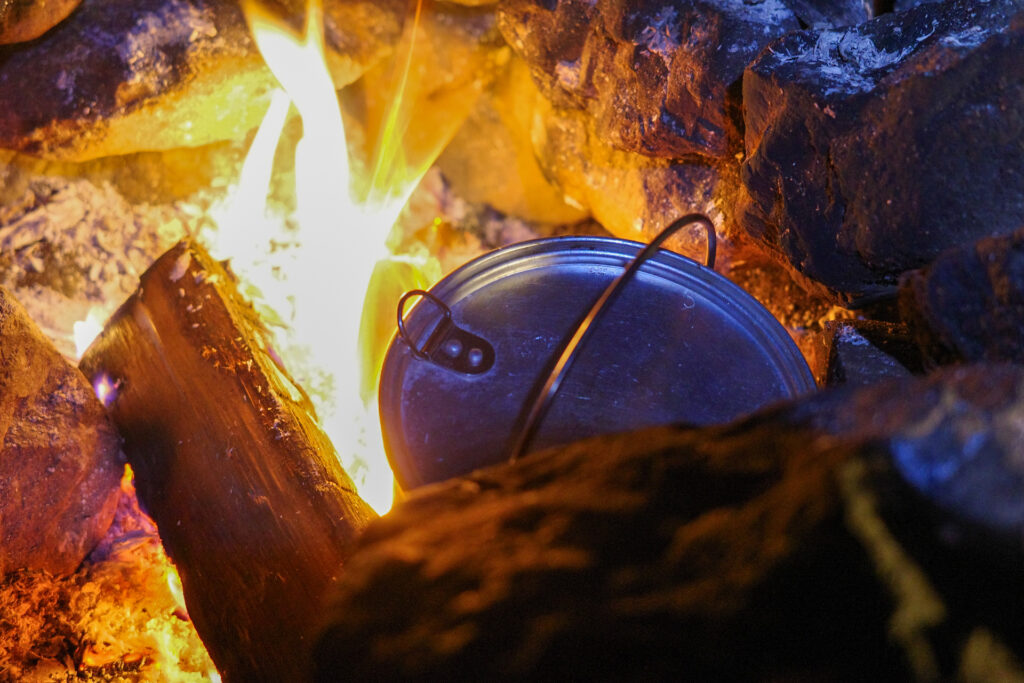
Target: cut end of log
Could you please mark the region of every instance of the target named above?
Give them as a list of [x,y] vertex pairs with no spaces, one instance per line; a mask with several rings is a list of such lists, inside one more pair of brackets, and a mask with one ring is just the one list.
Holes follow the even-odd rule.
[[120,308],[80,364],[90,378],[105,374],[118,390],[109,408],[125,439],[125,450],[135,471],[139,498],[158,524],[162,539],[181,576],[189,612],[225,680],[252,680],[264,677],[291,680],[308,668],[309,629],[317,621],[325,592],[333,584],[353,542],[374,515],[340,465],[332,445],[317,424],[309,401],[275,360],[263,328],[251,306],[238,294],[232,274],[194,242],[185,241],[172,248],[142,276],[138,291]]

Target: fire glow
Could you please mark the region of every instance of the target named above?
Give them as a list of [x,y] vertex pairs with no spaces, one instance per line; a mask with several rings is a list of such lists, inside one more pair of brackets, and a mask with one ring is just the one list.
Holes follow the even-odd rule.
[[[238,182],[225,201],[210,213],[216,224],[202,234],[216,258],[230,259],[231,267],[276,334],[275,350],[312,399],[321,423],[363,498],[381,514],[391,507],[395,484],[383,450],[376,401],[378,375],[388,337],[380,335],[380,320],[392,320],[397,292],[429,285],[441,275],[436,259],[396,255],[389,250],[393,227],[413,190],[462,119],[456,115],[450,128],[438,129],[434,155],[411,164],[401,152],[402,118],[410,113],[406,77],[416,44],[420,7],[409,23],[395,62],[402,67],[383,122],[369,180],[352,177],[346,134],[335,88],[325,62],[321,3],[315,0],[309,5],[304,33],[297,37],[253,1],[243,5],[259,50],[283,89],[276,91],[250,148]],[[275,213],[268,201],[276,154],[293,108],[301,119],[302,135],[294,150],[294,207],[290,215]]]

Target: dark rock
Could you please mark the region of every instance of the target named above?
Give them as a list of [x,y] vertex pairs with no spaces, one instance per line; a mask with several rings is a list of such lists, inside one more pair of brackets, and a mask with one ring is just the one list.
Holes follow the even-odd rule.
[[112,520],[117,503],[124,464],[120,454],[120,440],[86,378],[57,352],[10,294],[0,286],[0,576],[17,569],[40,569],[59,574],[72,572],[104,535]]
[[[738,181],[735,160],[716,163],[706,161],[674,162],[616,149],[606,143],[595,129],[595,123],[586,113],[569,110],[556,110],[540,97],[533,132],[533,141],[536,157],[545,174],[560,190],[570,204],[589,211],[604,228],[618,237],[647,242],[676,218],[694,212],[707,213],[720,228],[725,214],[730,215]],[[703,231],[699,229],[691,234],[685,233],[670,246],[700,261],[705,248]]]
[[[990,613],[956,607],[892,528],[928,530],[915,541],[926,559],[940,556],[936,520],[978,524],[1019,549],[1024,535],[1024,368],[980,366],[830,393],[772,409],[736,425],[700,430],[665,428],[592,439],[423,489],[369,528],[347,566],[316,652],[318,680],[334,680],[338,672],[381,680],[468,678],[513,678],[861,680],[949,679],[959,674],[1020,675],[1021,637],[998,626],[1021,602],[1015,582],[1004,579],[1005,602]],[[982,581],[991,568],[968,559],[956,568]],[[891,500],[902,501],[904,519],[883,519]]]
[[739,3],[710,0],[655,0],[597,3],[580,0],[507,0],[500,5],[499,24],[510,45],[530,64],[532,74],[543,92],[556,106],[586,110],[596,121],[599,136],[621,150],[659,158],[677,158],[693,153],[720,158],[733,154],[739,147],[737,92],[729,88],[738,81],[745,66],[768,41],[800,27],[799,14],[811,23],[846,24],[864,20],[869,15],[859,1],[815,2],[772,0]]
[[844,320],[826,322],[821,336],[825,350],[818,356],[823,362],[821,367],[815,369],[815,375],[820,385],[831,386],[846,384],[857,385],[869,385],[888,378],[909,376],[912,372],[919,373],[922,368],[920,355],[906,328],[897,324],[871,320]]
[[78,6],[80,0],[8,0],[0,5],[0,45],[27,41],[37,38],[61,21]]
[[806,31],[788,35],[766,48],[746,71],[743,84],[747,157],[743,167],[744,198],[740,218],[746,230],[812,283],[837,300],[851,305],[894,293],[899,273],[927,264],[948,247],[1018,228],[1024,221],[1024,168],[1020,163],[1024,123],[1024,10],[1018,1],[1000,0],[983,3],[952,0],[878,18],[846,31]]
[[471,202],[485,203],[505,214],[551,224],[569,223],[581,220],[589,214],[584,209],[567,205],[563,192],[550,183],[538,162],[531,140],[540,95],[523,60],[513,57],[494,85],[483,94],[466,121],[438,159],[437,164],[459,197]]
[[945,0],[895,0],[889,3],[891,6],[891,11],[900,12],[916,7],[923,4],[943,2]]
[[[84,0],[78,11],[40,40],[0,50],[0,147],[52,159],[83,160],[138,151],[201,145],[220,140],[238,140],[260,122],[276,82],[256,49],[238,4],[229,0]],[[325,2],[325,27],[332,50],[327,59],[339,86],[356,79],[369,63],[383,55],[400,36],[405,0],[340,2]],[[287,0],[266,3],[300,22],[304,3]]]
[[943,253],[928,267],[907,274],[901,284],[900,307],[903,318],[911,325],[915,338],[928,359],[935,364],[963,361],[1008,361],[1024,363],[1024,228],[1008,235],[983,239],[973,245],[954,248]]

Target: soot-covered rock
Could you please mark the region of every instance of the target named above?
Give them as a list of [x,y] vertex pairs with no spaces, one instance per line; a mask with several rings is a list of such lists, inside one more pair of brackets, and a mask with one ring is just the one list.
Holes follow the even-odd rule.
[[[43,157],[78,161],[137,151],[197,146],[219,140],[240,139],[260,122],[276,82],[258,52],[238,4],[230,0],[84,0],[78,11],[38,41],[6,47],[0,51],[0,147]],[[325,24],[332,75],[339,85],[351,82],[398,39],[406,6],[402,0],[384,2],[328,0],[325,4]],[[287,17],[293,24],[301,22],[304,3],[293,0],[266,0],[267,9]]]
[[57,352],[7,290],[0,286],[0,576],[17,569],[43,569],[56,574],[73,572],[109,528],[115,511],[124,464],[120,454],[120,439],[86,378]]
[[654,0],[598,3],[575,0],[506,0],[500,7],[499,23],[510,45],[526,59],[543,93],[557,106],[586,110],[596,119],[599,136],[620,149],[653,157],[676,158],[693,153],[720,158],[734,153],[739,144],[737,126],[739,103],[732,85],[737,82],[745,66],[768,41],[801,27],[801,21],[843,25],[867,19],[863,4],[854,0],[827,3],[777,0],[738,3],[715,0]]
[[920,353],[914,344],[906,327],[894,323],[872,320],[843,320],[826,322],[822,335],[824,352],[815,356],[821,359],[823,365],[815,370],[815,376],[820,384],[830,386],[846,384],[869,385],[888,378],[909,376],[913,372],[922,372]]
[[976,244],[955,248],[943,253],[927,268],[907,274],[901,284],[900,307],[902,316],[911,325],[916,340],[930,361],[939,364],[961,361],[1008,361],[1024,363],[1024,228],[1008,235],[980,240]]
[[[1018,676],[1023,643],[1011,617],[1021,606],[1013,561],[976,560],[951,541],[981,527],[1000,549],[1024,549],[1024,370],[1011,366],[977,366],[814,396],[729,426],[699,430],[664,428],[592,439],[423,489],[369,528],[347,566],[316,652],[318,680],[333,680],[339,673],[382,680],[462,678],[647,678],[845,680]],[[965,597],[945,592],[950,567],[974,588]]]
[[[698,212],[708,214],[720,225],[722,213],[730,213],[738,182],[734,165],[704,161],[678,162],[650,157],[617,149],[608,144],[595,129],[595,122],[584,112],[554,109],[543,98],[539,97],[532,140],[537,159],[545,174],[571,203],[588,211],[611,233],[621,238],[648,241],[675,219],[689,213]],[[672,247],[700,260],[705,247],[702,229],[686,236]]]
[[80,0],[8,0],[0,4],[0,45],[27,41],[37,38],[62,20],[79,5]]
[[746,199],[741,207],[743,227],[809,281],[846,304],[893,294],[900,273],[927,264],[946,248],[1019,227],[1024,221],[1024,166],[1020,163],[1024,126],[1024,6],[1012,0],[981,2],[951,0],[886,15],[851,29],[797,32],[772,43],[745,72],[743,83],[747,157],[742,169]]

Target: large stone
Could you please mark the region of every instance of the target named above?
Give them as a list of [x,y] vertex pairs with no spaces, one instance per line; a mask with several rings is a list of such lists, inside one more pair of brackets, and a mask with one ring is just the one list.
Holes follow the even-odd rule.
[[876,320],[838,320],[825,322],[820,338],[823,348],[816,356],[820,365],[811,367],[819,384],[825,386],[832,386],[845,384],[868,385],[893,377],[906,377],[922,371],[922,359],[905,326]]
[[975,244],[951,249],[943,253],[928,268],[908,273],[901,284],[900,306],[902,317],[910,323],[919,346],[933,363],[972,361],[1007,361],[1024,363],[1024,228],[1008,235],[983,239]]
[[[339,673],[378,680],[524,678],[762,680],[945,680],[985,671],[997,678],[1021,674],[1019,660],[1024,644],[1012,616],[1020,607],[1018,563],[961,553],[965,529],[984,528],[1005,547],[1024,551],[1024,370],[1010,366],[978,366],[857,389],[819,394],[727,427],[696,430],[669,427],[592,439],[421,490],[368,528],[348,564],[317,651],[319,680],[334,680]],[[971,590],[946,592],[943,574],[956,570]],[[983,595],[988,612],[970,605]]]
[[[610,232],[619,237],[647,242],[677,218],[696,211],[709,215],[719,227],[723,224],[723,214],[731,213],[731,199],[735,189],[735,162],[711,163],[707,161],[677,162],[649,157],[617,149],[606,143],[586,113],[566,109],[557,111],[541,98],[538,104],[533,141],[538,160],[547,177],[555,183],[570,203],[588,211]],[[703,230],[698,230],[675,241],[671,247],[700,260],[705,248]]]
[[27,41],[37,38],[61,21],[78,6],[80,0],[8,0],[0,5],[0,45]]
[[[70,160],[82,160],[137,151],[201,145],[220,140],[240,139],[260,122],[276,82],[256,49],[237,3],[227,0],[87,0],[69,19],[38,41],[5,48],[0,57],[0,146],[38,156]],[[328,59],[337,86],[354,81],[366,67],[386,53],[401,33],[405,2],[339,2],[326,2],[325,24],[330,50]],[[303,15],[286,4],[277,8],[295,23]]]
[[549,182],[537,160],[531,140],[531,132],[540,95],[522,59],[513,58],[493,85],[482,97],[473,111],[438,159],[438,165],[459,196],[469,201],[485,203],[506,214],[529,220],[552,224],[576,222],[589,215],[580,207],[567,204],[563,193]]
[[120,454],[120,440],[85,376],[61,357],[6,289],[0,288],[0,575],[19,569],[41,569],[54,573],[69,573],[76,568],[108,529],[115,511],[124,464]]
[[741,3],[722,0],[654,0],[594,3],[581,0],[507,0],[500,5],[500,26],[510,45],[525,58],[543,93],[558,106],[582,109],[595,118],[601,139],[622,150],[659,158],[677,158],[691,153],[725,158],[739,148],[737,83],[745,66],[768,41],[801,27],[801,14],[807,23],[844,24],[861,22],[869,16],[863,4],[854,0],[835,2],[809,2],[774,0]]
[[746,196],[740,209],[744,228],[812,284],[847,305],[894,293],[899,273],[927,264],[947,247],[1018,228],[1024,220],[1024,67],[1024,10],[1018,1],[999,0],[983,3],[953,0],[883,16],[851,29],[797,32],[770,44],[748,68],[743,81],[747,157],[742,169]]

